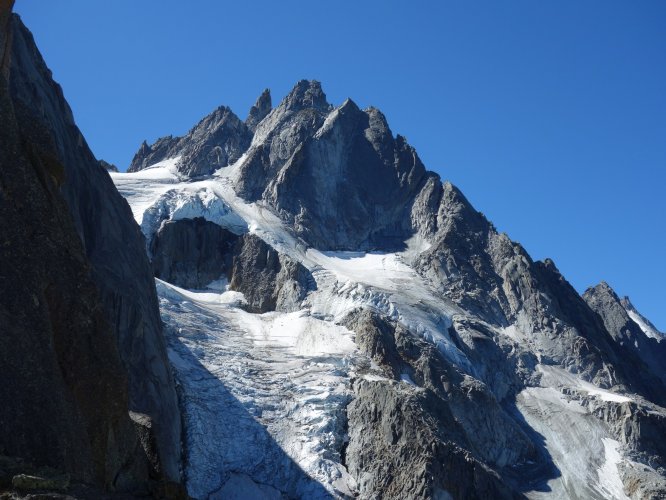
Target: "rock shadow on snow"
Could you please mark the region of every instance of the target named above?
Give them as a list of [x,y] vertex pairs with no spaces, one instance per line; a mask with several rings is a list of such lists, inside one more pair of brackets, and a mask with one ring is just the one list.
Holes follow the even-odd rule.
[[[326,499],[335,498],[321,484],[311,477],[287,454],[259,421],[262,409],[245,405],[207,368],[201,363],[197,354],[172,332],[168,332],[169,357],[177,372],[179,399],[184,422],[185,480],[189,494],[195,498],[245,498],[268,499],[295,498]],[[211,315],[211,322],[218,319]]]
[[503,405],[505,410],[529,437],[536,447],[538,458],[534,463],[528,463],[505,470],[506,475],[515,486],[517,490],[523,493],[531,492],[548,493],[553,491],[549,485],[549,481],[559,478],[563,475],[560,470],[555,464],[546,444],[546,438],[532,427],[526,420],[517,405],[515,401]]

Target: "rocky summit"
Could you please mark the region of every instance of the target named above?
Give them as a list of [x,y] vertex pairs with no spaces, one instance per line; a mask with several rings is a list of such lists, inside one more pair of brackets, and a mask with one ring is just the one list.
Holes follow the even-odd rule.
[[579,295],[550,260],[536,261],[471,205],[459,189],[427,170],[413,147],[392,129],[378,108],[362,109],[350,99],[332,105],[318,81],[300,80],[274,108],[270,90],[264,90],[243,120],[226,106],[219,106],[182,137],[165,136],[152,144],[142,142],[126,173],[92,155],[29,32],[6,2],[0,2],[0,150],[1,298],[0,309],[0,493],[1,498],[392,499],[666,499],[666,336],[604,282]]

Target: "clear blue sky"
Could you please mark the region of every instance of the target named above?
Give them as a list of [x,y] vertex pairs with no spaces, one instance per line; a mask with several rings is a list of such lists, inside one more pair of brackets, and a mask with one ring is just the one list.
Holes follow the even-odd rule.
[[23,16],[72,106],[79,125],[97,156],[125,168],[142,140],[183,133],[216,106],[226,103],[242,117],[265,86],[272,89],[274,102],[282,98],[299,78],[320,79],[332,103],[339,104],[349,95],[361,106],[374,105],[385,111],[394,133],[403,133],[417,149],[427,167],[460,187],[476,207],[539,260],[550,256],[579,292],[605,278],[620,295],[629,294],[636,306],[662,330],[666,330],[666,1],[563,0],[398,2],[393,0],[316,2],[295,1],[245,2],[153,0],[68,1],[18,0],[15,10]]

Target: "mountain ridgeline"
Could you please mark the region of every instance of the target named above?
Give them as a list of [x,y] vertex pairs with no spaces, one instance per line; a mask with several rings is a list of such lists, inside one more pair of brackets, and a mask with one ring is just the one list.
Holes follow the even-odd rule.
[[[603,283],[579,296],[550,260],[533,261],[523,248],[495,228],[454,186],[426,170],[413,147],[400,135],[394,136],[383,114],[373,107],[362,110],[349,98],[336,107],[329,104],[319,82],[303,80],[273,109],[268,91],[263,92],[244,123],[226,107],[218,108],[183,137],[165,137],[150,146],[143,142],[129,169],[140,177],[142,169],[171,165],[173,192],[204,189],[261,230],[251,229],[286,258],[301,262],[312,275],[291,280],[299,286],[299,298],[282,307],[273,297],[284,284],[274,272],[266,285],[266,259],[254,259],[241,278],[230,271],[241,251],[217,246],[228,262],[218,256],[207,262],[189,260],[186,276],[197,276],[200,268],[229,279],[230,288],[251,295],[256,282],[269,308],[288,313],[298,303],[314,310],[326,284],[320,276],[326,265],[309,262],[311,249],[352,260],[358,252],[397,254],[440,305],[427,306],[422,299],[409,305],[427,315],[448,303],[449,310],[436,328],[450,347],[438,347],[435,335],[412,323],[396,296],[409,294],[408,286],[383,295],[391,309],[350,296],[355,305],[332,319],[355,333],[357,347],[390,380],[410,379],[421,391],[405,392],[402,386],[363,376],[350,379],[351,402],[346,408],[347,443],[343,462],[355,481],[353,492],[364,498],[497,498],[550,493],[555,498],[643,498],[666,495],[666,451],[657,436],[666,436],[666,343],[658,331]],[[158,276],[182,286],[184,281],[169,280],[169,268],[183,264],[183,240],[191,247],[211,246],[211,240],[197,239],[174,209],[166,213],[160,229],[143,231],[158,249]],[[240,230],[206,209],[198,214],[227,230],[219,239],[221,245]],[[250,220],[239,206],[258,207],[276,217],[279,222],[261,229],[265,219]],[[625,457],[610,466],[604,465],[614,444],[623,448]],[[297,242],[290,248],[274,229],[277,223]],[[209,182],[232,186],[233,195],[225,195]],[[132,205],[133,191],[116,181]],[[611,467],[617,477],[611,481],[604,476],[604,467]],[[577,433],[587,433],[591,442],[581,444]],[[164,247],[166,229],[173,247]],[[579,446],[578,458],[566,458]],[[373,293],[387,293],[375,286]]]

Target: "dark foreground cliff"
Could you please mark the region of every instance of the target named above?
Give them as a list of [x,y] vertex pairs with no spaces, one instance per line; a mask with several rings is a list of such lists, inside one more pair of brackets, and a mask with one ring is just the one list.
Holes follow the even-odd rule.
[[53,79],[35,44],[31,34],[15,15],[12,22],[13,35],[11,81],[11,95],[21,133],[47,153],[53,162],[61,166],[59,188],[90,266],[91,277],[98,291],[106,316],[115,335],[121,359],[128,374],[130,406],[131,410],[151,417],[159,448],[159,467],[168,478],[178,481],[180,454],[180,422],[174,385],[166,356],[154,284],[142,236],[124,199],[119,195],[106,171],[95,158],[78,128],[60,87]]
[[154,287],[142,237],[124,200],[119,196],[106,171],[98,164],[77,128],[59,86],[55,84],[30,35],[17,16],[11,15],[11,2],[0,2],[0,53],[3,57],[0,90],[0,225],[3,242],[0,254],[0,489],[68,491],[76,496],[97,497],[102,491],[165,495],[163,480],[179,481],[180,423],[173,380],[168,366]]

